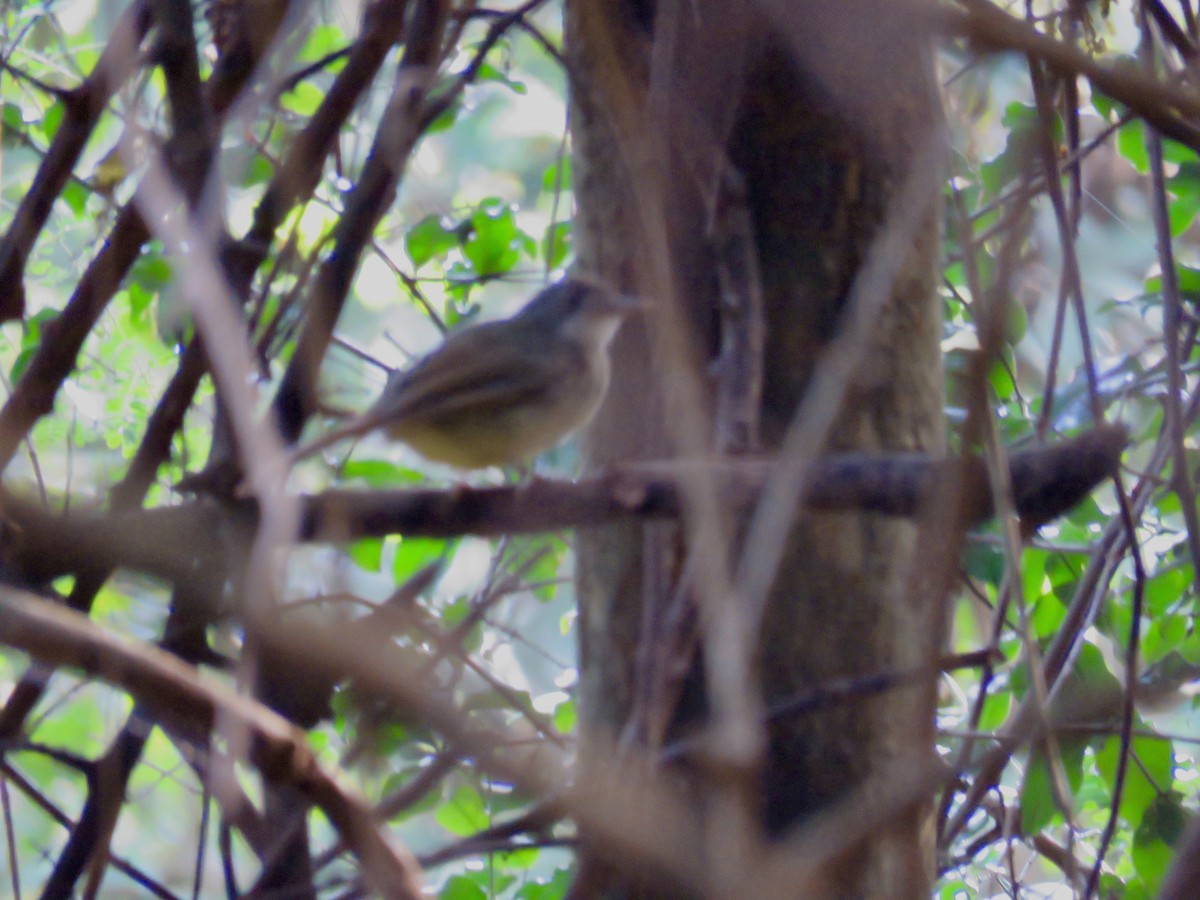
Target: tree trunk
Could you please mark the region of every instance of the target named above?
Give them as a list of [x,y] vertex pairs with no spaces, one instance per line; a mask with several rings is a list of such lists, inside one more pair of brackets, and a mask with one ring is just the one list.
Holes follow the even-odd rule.
[[[754,449],[777,452],[792,428],[816,427],[821,450],[940,450],[943,440],[936,255],[940,237],[936,162],[940,117],[930,49],[913,24],[883,0],[744,4],[666,0],[576,0],[567,3],[567,43],[572,82],[577,248],[582,266],[650,300],[655,310],[622,332],[614,349],[614,387],[584,442],[588,463]],[[840,680],[919,669],[934,662],[944,634],[935,591],[922,591],[914,524],[867,514],[801,514],[770,573],[762,617],[753,616],[753,571],[774,561],[744,511],[719,509],[713,531],[695,525],[615,527],[580,535],[578,572],[583,733],[659,753],[722,709],[707,637],[717,621],[700,600],[700,573],[713,555],[737,576],[730,583],[756,639],[746,662],[762,711]],[[871,694],[865,690],[772,720],[755,786],[759,825],[776,839],[820,813],[845,812],[850,802],[874,824],[838,845],[794,896],[928,897],[933,869],[921,791],[889,795],[899,776],[933,754],[934,675]],[[819,405],[796,427],[793,420],[853,320],[850,298],[874,310],[861,338],[867,344],[825,431],[818,429]],[[895,274],[871,295],[863,264],[883,254],[884,232],[901,235]],[[581,891],[613,896],[638,892],[626,876],[590,863]],[[684,759],[682,769],[700,804],[707,775]],[[696,546],[703,534],[730,535],[718,548]],[[692,516],[714,512],[698,501]]]

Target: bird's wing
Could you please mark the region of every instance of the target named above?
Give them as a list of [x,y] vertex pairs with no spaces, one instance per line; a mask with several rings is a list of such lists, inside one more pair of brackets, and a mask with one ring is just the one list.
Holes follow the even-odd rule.
[[497,352],[496,340],[487,324],[453,335],[446,343],[388,386],[371,411],[381,422],[397,422],[404,419],[450,415],[477,407],[500,413],[504,408],[528,403],[557,390],[571,367],[585,365],[581,355],[570,348],[543,347],[538,355]]

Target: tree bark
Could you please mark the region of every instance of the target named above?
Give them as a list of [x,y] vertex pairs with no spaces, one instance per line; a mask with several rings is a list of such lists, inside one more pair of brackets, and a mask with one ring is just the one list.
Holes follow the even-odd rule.
[[[567,45],[572,84],[577,249],[582,267],[651,299],[655,310],[618,336],[610,397],[585,438],[585,455],[592,468],[616,461],[785,445],[797,411],[854,317],[848,301],[878,305],[863,336],[865,347],[820,444],[821,451],[938,451],[943,446],[940,305],[936,291],[939,220],[937,176],[921,178],[941,122],[930,48],[901,13],[883,0],[743,4],[575,0],[567,3]],[[720,522],[710,531],[684,524],[622,525],[581,533],[578,548],[583,733],[658,752],[720,706],[704,636],[713,623],[697,598],[696,559],[715,554],[742,577],[755,566],[750,522]],[[931,666],[944,640],[939,597],[916,555],[917,525],[866,513],[801,513],[775,566],[761,619],[748,615],[757,639],[748,664],[763,710],[830,681]],[[933,756],[934,675],[771,723],[755,788],[759,825],[774,839],[845,802],[887,807],[872,829],[824,860],[802,896],[905,897],[929,896],[933,867],[922,796],[886,797],[896,775]],[[910,229],[885,296],[853,293],[865,265],[907,215]],[[580,893],[628,895],[639,892],[627,874],[587,862]],[[697,800],[705,794],[705,769],[683,766]],[[701,534],[728,536],[718,548],[696,546]],[[682,678],[663,662],[693,661]],[[762,337],[758,360],[753,336],[756,315]],[[713,513],[699,501],[688,514]]]

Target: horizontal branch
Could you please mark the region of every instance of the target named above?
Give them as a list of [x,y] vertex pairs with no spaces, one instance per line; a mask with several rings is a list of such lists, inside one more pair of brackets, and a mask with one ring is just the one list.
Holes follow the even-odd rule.
[[[446,538],[467,535],[491,536],[597,526],[622,520],[671,518],[680,514],[682,481],[700,471],[717,481],[730,504],[754,503],[776,463],[761,459],[730,459],[706,463],[643,463],[617,467],[601,476],[576,482],[540,480],[504,487],[378,491],[334,489],[304,499],[299,539],[304,542],[340,542],[395,534]],[[230,542],[240,540],[254,524],[255,508],[251,500],[224,505],[203,499],[175,507],[112,513],[56,515],[10,496],[0,498],[4,527],[0,558],[9,573],[36,584],[98,564],[131,568],[176,581],[192,578],[198,570],[224,566]],[[920,453],[824,456],[807,472],[806,506],[817,511],[867,511],[893,516],[914,516],[961,477],[968,525],[980,524],[992,515],[992,493],[983,459],[931,458]],[[1115,470],[1129,436],[1123,426],[1103,426],[1055,445],[1011,453],[1008,460],[1014,492],[1013,505],[1028,532],[1070,509]]]
[[[469,534],[488,536],[601,525],[628,518],[666,518],[678,516],[681,506],[680,482],[701,472],[719,482],[728,500],[735,503],[754,503],[777,462],[759,459],[732,459],[701,463],[645,463],[617,467],[601,477],[575,482],[536,480],[521,485],[476,489],[377,491],[339,489],[318,494],[306,500],[300,538],[311,543],[395,534],[445,538]],[[993,515],[992,494],[983,459],[974,458],[964,468],[956,458],[932,458],[923,454],[851,454],[821,457],[807,473],[806,506],[819,511],[866,511],[901,517],[915,516],[955,478],[964,477],[968,524],[977,525]],[[1100,427],[1055,445],[1012,453],[1009,457],[1014,507],[1029,531],[1068,511],[1115,470],[1128,439],[1127,429],[1118,425]]]

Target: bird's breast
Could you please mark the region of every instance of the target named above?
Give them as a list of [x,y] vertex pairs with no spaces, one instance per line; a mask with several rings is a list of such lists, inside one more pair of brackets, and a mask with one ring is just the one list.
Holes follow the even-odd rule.
[[442,415],[432,414],[407,418],[387,428],[391,436],[406,443],[426,458],[462,468],[480,468],[513,464],[527,460],[553,447],[593,417],[608,389],[609,367],[606,354],[588,354],[579,352],[562,371],[562,377],[554,379],[540,388],[510,398],[511,402],[492,402]]

